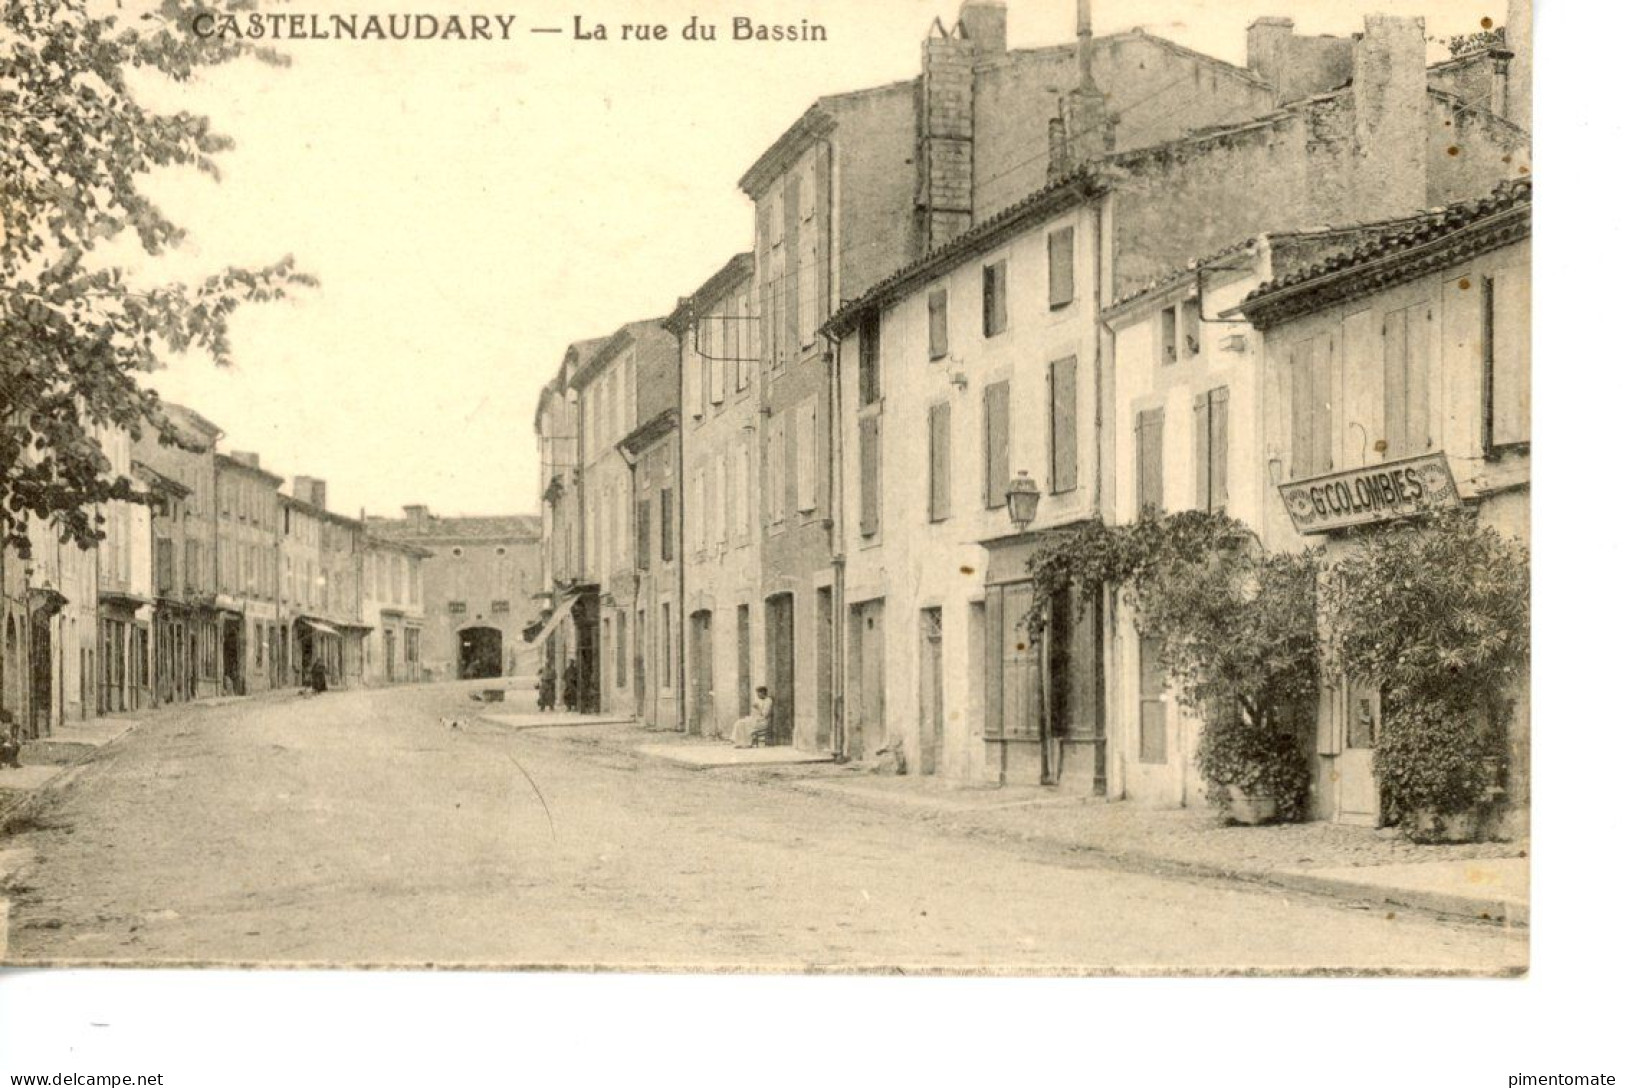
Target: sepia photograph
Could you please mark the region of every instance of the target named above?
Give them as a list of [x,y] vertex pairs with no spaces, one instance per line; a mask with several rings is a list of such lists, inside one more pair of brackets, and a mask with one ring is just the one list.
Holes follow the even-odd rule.
[[175,0],[12,0],[0,31],[1,465],[0,955],[9,966],[338,967],[967,975],[1522,975],[1529,960],[1532,3],[1371,5],[1011,0],[721,9],[649,4],[504,12]]

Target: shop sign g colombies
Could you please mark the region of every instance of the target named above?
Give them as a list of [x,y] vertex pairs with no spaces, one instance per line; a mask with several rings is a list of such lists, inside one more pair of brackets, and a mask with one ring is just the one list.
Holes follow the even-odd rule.
[[1278,489],[1299,534],[1315,534],[1407,516],[1428,509],[1460,505],[1460,499],[1444,453],[1434,453],[1281,484]]

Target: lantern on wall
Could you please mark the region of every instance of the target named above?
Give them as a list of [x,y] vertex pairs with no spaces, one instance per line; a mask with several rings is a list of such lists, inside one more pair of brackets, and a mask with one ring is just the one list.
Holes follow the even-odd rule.
[[1038,484],[1022,469],[1009,483],[1006,494],[1008,515],[1019,533],[1025,530],[1035,519],[1039,498]]

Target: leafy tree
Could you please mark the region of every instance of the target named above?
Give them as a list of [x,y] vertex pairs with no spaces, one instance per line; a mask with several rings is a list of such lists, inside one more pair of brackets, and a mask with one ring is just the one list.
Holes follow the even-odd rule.
[[314,284],[287,259],[260,269],[228,268],[199,282],[140,287],[108,251],[113,240],[131,236],[154,258],[180,243],[184,231],[139,190],[143,177],[169,167],[191,167],[218,178],[214,157],[232,146],[204,117],[185,112],[163,113],[141,104],[128,79],[137,68],[183,83],[200,70],[248,53],[275,60],[263,51],[190,33],[191,5],[165,0],[139,18],[120,11],[94,16],[85,0],[0,0],[0,215],[5,229],[0,251],[0,542],[27,554],[30,517],[52,524],[62,539],[88,548],[101,536],[91,505],[114,500],[144,501],[130,480],[115,477],[98,441],[99,430],[155,428],[162,442],[181,443],[181,437],[162,415],[156,395],[141,388],[137,375],[158,368],[168,355],[201,349],[221,366],[233,361],[227,319],[242,302],[280,300],[291,286]]
[[[1135,610],[1138,630],[1160,641],[1162,663],[1177,684],[1180,700],[1206,720],[1197,761],[1218,807],[1228,807],[1230,786],[1274,800],[1282,816],[1301,815],[1310,776],[1298,729],[1317,690],[1318,664],[1315,591],[1318,564],[1315,552],[1266,554],[1248,526],[1225,515],[1191,511],[1162,518],[1149,513],[1130,526],[1110,527],[1096,522],[1054,537],[1038,550],[1030,563],[1039,602],[1054,600],[1062,589],[1081,588],[1086,601],[1100,585],[1122,585]],[[1030,626],[1043,623],[1045,607],[1041,602],[1028,617]]]
[[1472,511],[1446,509],[1366,534],[1333,570],[1321,588],[1331,668],[1383,693],[1383,728],[1377,742],[1375,768],[1390,815],[1417,828],[1417,819],[1425,813],[1460,814],[1477,807],[1506,759],[1504,692],[1527,664],[1530,647],[1530,571],[1528,549],[1478,522]]

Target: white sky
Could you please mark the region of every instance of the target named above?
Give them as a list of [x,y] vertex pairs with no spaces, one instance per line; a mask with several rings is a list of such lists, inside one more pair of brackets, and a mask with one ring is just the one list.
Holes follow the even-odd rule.
[[[725,40],[734,13],[782,23],[812,18],[828,27],[827,43],[591,43],[522,32],[530,26],[569,26],[574,10],[556,3],[522,0],[508,8],[465,0],[364,0],[343,4],[292,3],[281,11],[518,13],[513,42],[287,42],[291,69],[244,62],[161,98],[207,116],[239,146],[222,158],[223,183],[188,174],[156,179],[152,193],[191,233],[173,271],[192,274],[228,263],[260,264],[292,252],[323,284],[297,302],[243,311],[233,326],[239,367],[227,372],[190,358],[156,377],[159,390],[198,409],[228,431],[224,448],[256,450],[277,473],[324,476],[334,509],[396,515],[401,504],[423,502],[439,513],[527,512],[537,506],[531,416],[537,394],[570,341],[665,312],[751,239],[750,210],[736,179],[816,96],[912,77],[931,18],[954,16],[956,0],[888,0],[612,2],[581,6],[602,23],[715,20]],[[1348,33],[1371,11],[1428,15],[1431,35],[1468,32],[1485,13],[1502,18],[1505,0],[1481,7],[1461,0],[1329,0],[1259,5],[1179,0],[1095,0],[1097,35],[1137,26],[1243,64],[1246,26],[1257,14],[1291,14],[1301,33]],[[1071,38],[1074,15],[1070,0],[1009,0],[1009,38],[1014,47],[1054,44]]]

